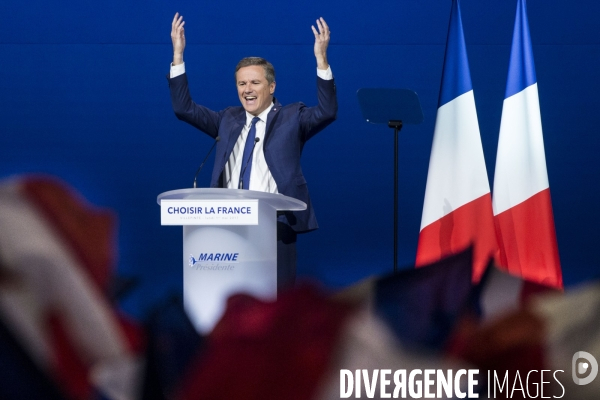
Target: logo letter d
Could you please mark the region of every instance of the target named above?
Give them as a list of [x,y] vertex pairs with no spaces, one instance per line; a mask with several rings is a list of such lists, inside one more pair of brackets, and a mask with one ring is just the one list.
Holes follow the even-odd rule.
[[[574,382],[578,385],[586,385],[592,382],[596,377],[598,373],[598,363],[594,356],[587,352],[583,351],[578,351],[573,355],[572,362],[572,375]],[[588,376],[584,378],[578,378],[578,373],[580,374],[585,373],[589,368],[590,372]],[[579,362],[579,366],[577,361],[583,358],[588,362]]]

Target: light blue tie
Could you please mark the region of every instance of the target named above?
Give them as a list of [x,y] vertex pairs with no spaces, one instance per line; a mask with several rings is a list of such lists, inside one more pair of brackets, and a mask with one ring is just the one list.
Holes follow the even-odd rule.
[[258,117],[254,117],[252,121],[250,129],[245,144],[242,160],[242,169],[241,173],[243,174],[242,179],[242,189],[249,189],[251,172],[252,166],[252,162],[253,150],[255,145],[256,129],[256,123],[261,119]]

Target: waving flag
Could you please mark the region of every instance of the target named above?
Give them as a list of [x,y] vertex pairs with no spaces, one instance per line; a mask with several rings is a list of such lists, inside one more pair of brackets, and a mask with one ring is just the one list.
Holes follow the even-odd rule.
[[497,248],[492,209],[492,203],[479,129],[458,0],[454,0],[452,6],[438,107],[428,174],[416,261],[419,266],[428,264],[474,245],[474,265],[473,280],[479,280],[491,255],[495,255]]
[[[73,189],[58,179],[51,177],[24,176],[0,181],[0,225],[1,271],[9,277],[0,282],[0,325],[5,325],[6,331],[0,338],[6,346],[12,336],[19,339],[21,351],[13,353],[10,359],[21,362],[24,375],[17,378],[32,380],[28,392],[32,395],[18,398],[33,398],[35,390],[44,391],[51,386],[69,399],[90,399],[100,395],[113,399],[126,400],[137,398],[138,377],[142,366],[141,351],[143,344],[140,328],[118,312],[107,295],[116,254],[113,244],[116,220],[112,212],[92,206]],[[4,358],[0,356],[0,367]],[[49,382],[43,381],[44,374]],[[47,398],[57,398],[58,394]]]
[[511,273],[539,283],[561,288],[563,284],[554,225],[545,156],[536,76],[526,10],[526,0],[519,0],[517,8],[504,104],[502,114],[495,172],[493,204],[496,228],[500,249],[500,262]]

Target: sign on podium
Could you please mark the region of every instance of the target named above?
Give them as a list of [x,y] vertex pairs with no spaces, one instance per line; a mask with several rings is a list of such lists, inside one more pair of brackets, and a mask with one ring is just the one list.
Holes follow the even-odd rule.
[[248,190],[209,188],[205,189],[193,188],[169,191],[160,194],[156,200],[161,207],[161,225],[183,225],[183,294],[185,310],[198,331],[203,334],[210,332],[223,313],[227,298],[236,293],[245,293],[266,300],[275,300],[277,292],[277,211],[283,210],[298,211],[306,209],[306,203],[283,195]]

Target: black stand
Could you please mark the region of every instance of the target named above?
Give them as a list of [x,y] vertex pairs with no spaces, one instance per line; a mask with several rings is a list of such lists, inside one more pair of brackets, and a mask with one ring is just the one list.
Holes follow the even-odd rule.
[[399,189],[398,180],[399,182],[398,173],[398,136],[399,132],[402,127],[402,121],[398,120],[390,120],[387,126],[394,129],[394,273],[398,272],[397,271],[398,247],[398,195]]
[[389,127],[394,129],[394,260],[393,265],[395,274],[398,270],[398,195],[399,191],[398,182],[398,135],[403,126],[403,122],[411,124],[420,124],[423,120],[423,115],[417,94],[413,91],[406,89],[372,89],[364,88],[358,90],[357,94],[363,116],[367,122],[374,123],[385,123]]

